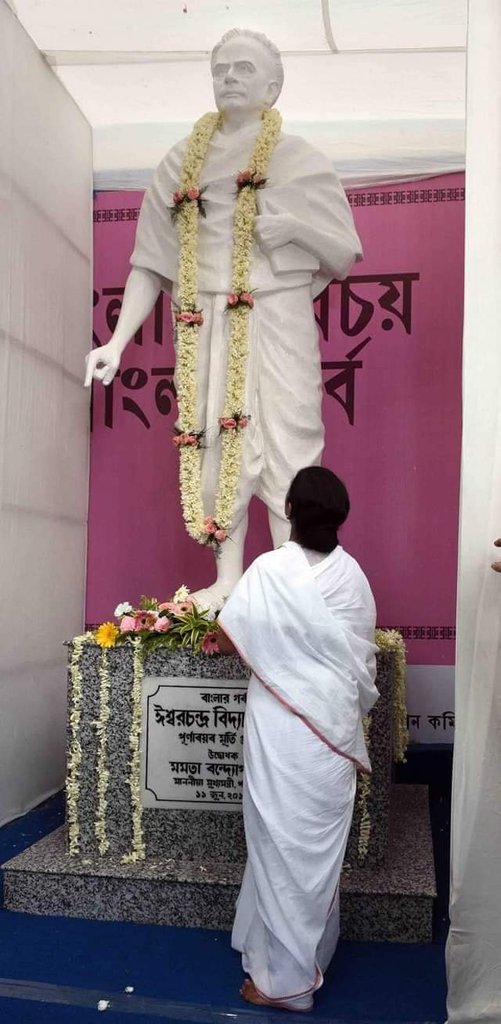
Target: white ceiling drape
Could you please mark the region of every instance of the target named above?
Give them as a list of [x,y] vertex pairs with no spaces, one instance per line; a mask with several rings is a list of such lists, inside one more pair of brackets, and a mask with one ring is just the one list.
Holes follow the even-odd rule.
[[266,32],[281,49],[285,67],[285,84],[279,105],[288,131],[299,133],[330,155],[348,185],[421,176],[464,168],[464,105],[466,0],[252,0],[151,0],[25,0],[9,0],[21,21],[90,122],[94,131],[94,166],[96,187],[144,187],[166,149],[184,135],[199,114],[213,105],[208,53],[225,30],[237,26]]

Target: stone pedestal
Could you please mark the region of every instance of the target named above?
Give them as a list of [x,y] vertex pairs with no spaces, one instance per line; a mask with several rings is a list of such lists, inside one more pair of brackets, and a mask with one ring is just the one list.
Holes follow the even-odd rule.
[[[79,856],[69,856],[66,828],[54,833],[5,866],[5,904],[9,909],[29,912],[216,928],[230,928],[246,856],[245,839],[240,809],[242,721],[248,671],[238,657],[195,657],[187,653],[158,650],[145,659],[142,706],[142,790],[143,804],[141,827],[146,860],[123,864],[133,845],[133,802],[130,781],[130,739],[134,713],[133,689],[134,665],[132,648],[125,646],[110,650],[105,657],[108,679],[106,743],[98,725],[103,708],[102,651],[88,643],[80,658],[81,700],[78,734],[81,752],[75,808],[78,825]],[[372,713],[368,732],[373,773],[369,785],[360,778],[342,882],[342,933],[346,938],[430,942],[434,888],[433,860],[426,791],[418,787],[392,786],[394,652],[379,652],[377,683],[381,696]],[[104,766],[106,771],[105,803],[96,781]],[[98,848],[104,829],[109,846],[103,856]],[[152,755],[162,762],[151,765]]]
[[[175,727],[155,720],[154,707],[186,709],[193,707],[193,682],[197,683],[198,691],[213,701],[196,705],[206,708],[208,723],[204,733],[209,734],[214,727],[214,709],[244,709],[244,703],[222,704],[223,698],[235,699],[246,685],[250,673],[239,658],[226,656],[196,657],[188,653],[160,650],[147,657],[144,665],[142,759],[143,804],[148,764],[151,760],[152,732],[160,733],[168,751],[169,742],[180,736],[200,735],[202,730],[188,716]],[[170,809],[161,798],[156,806],[144,807],[142,818],[146,855],[188,858],[218,857],[232,861],[245,860],[245,843],[240,809],[241,799],[203,806],[208,801],[195,801],[194,794],[205,790],[181,785],[169,793],[186,797],[186,806]],[[377,686],[381,695],[370,716],[370,745],[372,772],[366,802],[361,801],[361,777],[346,858],[350,866],[382,864],[388,851],[392,770],[392,743],[394,664],[394,654],[382,651],[378,656]],[[108,667],[111,683],[109,699],[110,715],[107,731],[106,760],[109,772],[107,792],[106,827],[110,855],[125,855],[132,847],[131,793],[128,783],[129,739],[133,709],[132,705],[133,653],[131,647],[118,647],[108,652]],[[95,827],[98,810],[98,793],[96,785],[99,739],[96,727],[100,710],[100,649],[90,644],[84,648],[80,664],[83,685],[80,729],[82,756],[79,771],[78,816],[81,856],[98,855],[98,842]],[[173,754],[177,760],[185,749],[186,764],[200,762],[207,764],[210,755],[240,755],[237,764],[241,763],[243,727],[227,729],[234,735],[234,743],[223,747],[221,743],[177,745]],[[363,821],[368,816],[371,822],[368,843],[362,844]],[[175,699],[169,701],[167,688],[162,689],[162,682],[175,682]],[[223,772],[222,762],[214,761],[215,771]],[[186,684],[186,695],[183,702],[182,688],[183,680]],[[157,679],[160,688],[151,685]]]

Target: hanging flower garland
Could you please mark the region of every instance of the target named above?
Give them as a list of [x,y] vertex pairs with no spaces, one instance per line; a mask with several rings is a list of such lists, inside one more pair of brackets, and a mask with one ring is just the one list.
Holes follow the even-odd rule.
[[[198,289],[198,225],[200,215],[205,216],[200,178],[212,136],[222,122],[219,113],[207,113],[196,123],[187,145],[182,167],[179,187],[174,196],[174,212],[179,234],[178,310],[176,314],[179,432],[175,441],[180,453],[180,486],[182,507],[187,531],[199,543],[210,544],[217,550],[226,538],[231,525],[240,475],[243,446],[243,429],[248,421],[245,411],[249,318],[254,302],[250,287],[251,261],[257,205],[256,190],[265,186],[267,167],[281,131],[281,117],[276,110],[267,110],[263,112],[261,126],[247,169],[239,173],[235,182],[237,191],[234,217],[231,291],[228,297],[227,312],[230,322],[225,400],[220,420],[222,449],[219,477],[213,517],[206,515],[203,507],[201,453],[202,432],[198,422],[197,381],[198,331],[203,322],[203,311],[197,309]],[[224,421],[236,421],[237,427],[225,427]]]
[[[368,853],[372,823],[368,808],[368,803],[371,790],[371,775],[367,773],[360,773],[358,780],[358,799],[357,799],[360,815],[360,819],[358,841],[358,855],[359,861],[363,864],[365,861]],[[362,721],[365,742],[369,759],[371,755],[371,738],[370,734],[371,724],[371,720],[370,716],[366,716]]]
[[67,815],[69,838],[69,856],[77,856],[80,848],[80,831],[78,817],[78,801],[80,790],[80,766],[82,758],[82,748],[80,738],[80,725],[83,700],[82,677],[80,667],[80,661],[84,645],[88,639],[88,635],[74,637],[72,647],[69,672],[71,685],[70,714],[69,712],[70,741],[67,765],[66,793],[67,805]]
[[107,647],[111,645],[107,644],[102,646],[99,671],[100,690],[99,709],[99,718],[95,725],[98,742],[97,765],[97,791],[98,803],[96,819],[94,829],[98,844],[99,853],[102,857],[108,850],[110,845],[107,835],[106,821],[107,801],[107,794],[109,779],[109,769],[107,763],[107,744],[108,726],[110,715],[110,705],[109,700],[111,683],[110,678]]
[[131,796],[132,820],[132,848],[130,853],[123,856],[122,860],[123,864],[132,863],[145,859],[146,853],[142,827],[141,778],[141,751],[140,747],[142,723],[142,684],[144,672],[144,658],[142,649],[141,638],[137,637],[132,642],[134,648],[133,663],[132,708],[131,726],[129,738],[129,746],[131,753],[129,765],[129,777],[127,781]]
[[406,650],[403,638],[399,630],[392,630],[376,629],[375,636],[375,641],[380,651],[393,653],[395,657],[395,682],[393,698],[394,719],[393,726],[393,759],[395,763],[405,762],[405,756],[409,742],[409,735],[407,725],[406,687]]

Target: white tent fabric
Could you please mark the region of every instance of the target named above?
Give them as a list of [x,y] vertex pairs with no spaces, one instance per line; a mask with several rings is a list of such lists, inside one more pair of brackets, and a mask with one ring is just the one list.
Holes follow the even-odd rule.
[[82,628],[86,539],[88,418],[88,396],[81,387],[82,364],[91,330],[91,135],[89,126],[4,2],[0,2],[0,576],[2,587],[0,625],[0,825],[30,808],[63,785],[65,768],[66,652],[61,643]]
[[501,578],[489,568],[495,552],[491,542],[501,535],[501,354],[499,312],[499,272],[501,257],[501,202],[499,184],[501,177],[501,6],[498,0],[473,1],[470,6],[468,58],[468,105],[464,365],[463,379],[464,405],[456,690],[456,726],[453,798],[451,924],[447,953],[449,986],[449,1024],[499,1024],[501,1019]]
[[345,184],[353,185],[420,177],[464,168],[464,91],[467,0],[252,0],[107,0],[43,0],[10,0],[18,16],[93,126],[95,185],[99,188],[144,188],[165,151],[188,131],[194,120],[213,105],[208,53],[226,29],[238,26],[265,32],[282,49],[286,82],[279,103],[287,131],[302,135],[332,158]]

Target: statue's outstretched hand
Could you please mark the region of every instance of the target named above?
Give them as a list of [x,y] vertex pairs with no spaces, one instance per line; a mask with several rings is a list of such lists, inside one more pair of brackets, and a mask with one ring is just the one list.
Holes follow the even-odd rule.
[[112,341],[107,344],[95,349],[91,350],[86,357],[86,372],[84,386],[89,387],[94,379],[102,381],[104,385],[110,384],[115,376],[119,367],[120,361],[120,357]]

